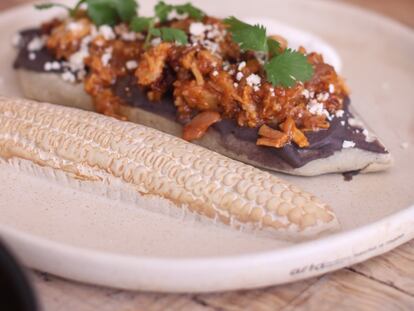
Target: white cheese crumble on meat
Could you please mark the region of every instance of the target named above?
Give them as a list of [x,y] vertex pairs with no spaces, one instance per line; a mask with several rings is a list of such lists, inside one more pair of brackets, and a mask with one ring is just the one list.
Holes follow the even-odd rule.
[[346,149],[355,147],[356,144],[354,143],[356,142],[350,141],[345,140],[344,142],[343,140],[342,148]]
[[101,25],[98,30],[99,34],[101,34],[105,39],[106,40],[111,40],[115,39],[116,36],[112,28],[113,27],[111,27],[107,25]]
[[319,93],[317,96],[317,100],[321,102],[323,102],[329,99],[329,93],[323,92],[324,93]]
[[89,56],[89,53],[87,49],[82,49],[77,52],[71,55],[69,59],[69,66],[71,70],[71,71],[75,71],[84,69],[85,65],[84,64],[84,59]]
[[138,62],[134,60],[131,60],[126,62],[126,67],[128,70],[132,70],[137,68],[138,66]]
[[218,76],[218,74],[219,74],[217,70],[214,70],[212,73],[213,76]]
[[240,71],[244,68],[246,67],[246,62],[244,61],[242,62],[238,65],[238,70]]
[[161,38],[155,38],[151,40],[151,45],[154,46],[159,46],[157,45],[161,44],[162,41]]
[[307,99],[311,98],[310,97],[310,91],[307,89],[303,89],[302,93],[300,94],[303,96]]
[[66,29],[72,32],[78,32],[82,30],[83,30],[84,26],[82,23],[74,22],[75,21],[71,22],[70,22],[66,24]]
[[125,32],[121,34],[121,36],[122,40],[127,41],[135,41],[137,38],[137,36],[135,32]]
[[205,34],[206,28],[204,24],[199,22],[196,22],[191,24],[189,30],[190,34],[196,36],[201,36]]
[[105,66],[107,66],[112,58],[112,48],[107,48],[101,58],[102,64]]
[[255,74],[251,74],[247,77],[246,81],[248,85],[253,86],[260,86],[261,82],[261,77],[259,75]]
[[335,88],[333,84],[329,84],[329,93],[332,93],[330,94],[334,93],[335,89]]
[[238,72],[236,76],[236,78],[239,82],[243,77],[244,76],[242,72]]

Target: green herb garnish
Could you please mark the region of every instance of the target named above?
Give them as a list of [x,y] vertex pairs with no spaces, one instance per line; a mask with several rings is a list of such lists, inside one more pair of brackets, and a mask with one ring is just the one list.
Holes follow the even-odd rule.
[[232,34],[232,37],[235,42],[239,43],[241,50],[263,51],[267,51],[268,49],[266,33],[266,29],[260,25],[250,25],[241,21],[234,17],[230,17],[226,19],[225,18],[224,23],[230,26],[229,29]]
[[305,55],[291,49],[287,49],[280,53],[280,46],[279,42],[267,37],[265,27],[258,25],[250,25],[241,21],[234,17],[229,17],[224,22],[228,25],[234,41],[239,44],[241,49],[245,51],[266,52],[270,58],[265,62],[264,67],[268,81],[275,86],[292,87],[298,81],[303,82],[308,81],[313,75],[314,70],[312,66],[308,61]]
[[194,7],[191,3],[187,3],[182,5],[173,5],[167,4],[163,1],[160,1],[155,7],[155,14],[158,18],[160,22],[164,22],[167,21],[168,16],[171,12],[175,10],[178,14],[188,14],[188,16],[196,20],[201,20],[204,16],[205,15],[203,11],[198,8]]
[[269,51],[270,56],[275,56],[279,54],[280,52],[280,43],[274,39],[268,38],[267,41],[268,49],[268,53]]
[[306,56],[296,51],[289,49],[287,49],[275,57],[272,58],[269,62],[265,63],[264,67],[267,75],[267,79],[274,85],[281,85],[285,87],[289,87],[294,86],[297,81],[308,81],[312,77],[313,73],[313,68],[307,60]]
[[145,46],[149,46],[148,45],[152,37],[161,37],[162,40],[168,42],[176,42],[180,44],[187,44],[188,42],[187,34],[183,31],[179,29],[167,27],[155,28],[155,17],[134,17],[131,22],[130,25],[131,30],[138,32],[142,32],[147,31],[147,36],[145,40]]
[[160,28],[161,35],[161,39],[164,41],[169,42],[176,42],[183,45],[188,43],[188,41],[187,34],[183,31],[179,29],[166,27],[161,27],[163,28]]
[[82,4],[87,2],[87,14],[94,23],[99,26],[104,24],[113,25],[117,24],[119,21],[128,22],[137,15],[138,3],[134,0],[80,0],[73,8],[59,3],[47,3],[35,5],[35,8],[42,10],[57,7],[65,8],[73,18],[78,13]]

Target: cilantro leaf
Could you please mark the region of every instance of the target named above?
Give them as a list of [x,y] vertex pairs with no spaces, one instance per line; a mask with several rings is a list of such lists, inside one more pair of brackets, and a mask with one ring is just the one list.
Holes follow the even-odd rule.
[[296,51],[289,49],[287,49],[279,55],[274,57],[268,62],[264,66],[267,75],[267,79],[274,85],[280,85],[284,87],[290,87],[295,85],[296,81],[300,81],[304,82],[309,80],[313,74],[313,68],[304,55]]
[[185,3],[187,4],[180,5],[176,5],[175,8],[178,14],[187,14],[192,18],[198,21],[202,19],[204,16],[205,15],[203,11],[196,7],[195,7],[190,3]]
[[180,5],[171,5],[167,4],[163,1],[160,1],[155,7],[155,13],[158,18],[159,18],[160,22],[164,22],[167,20],[168,16],[171,12],[175,10],[178,14],[188,14],[188,16],[196,20],[201,20],[204,16],[205,15],[203,11],[189,3],[184,4]]
[[183,31],[179,29],[173,28],[164,27],[160,28],[161,33],[161,37],[163,41],[172,42],[176,42],[184,45],[188,43],[188,39],[187,34]]
[[107,4],[110,3],[106,0],[87,0],[88,5],[88,9],[87,11],[88,15],[94,23],[98,26],[104,25],[104,24],[112,26],[116,24],[118,19],[118,15],[115,9],[110,5]]
[[123,1],[115,0],[86,0],[88,7],[88,14],[95,24],[100,25],[104,24],[115,25],[119,20],[123,21],[128,22],[135,16],[138,5],[135,0],[121,0]]
[[267,52],[268,48],[267,43],[266,30],[263,26],[259,25],[250,25],[241,21],[234,17],[231,17],[224,20],[225,24],[229,25],[229,29],[232,34],[233,40],[239,44],[242,50],[264,51]]
[[123,1],[117,0],[112,0],[112,2],[121,20],[125,22],[129,22],[133,17],[137,15],[138,3],[134,0],[121,0]]
[[164,1],[159,1],[161,2],[158,2],[154,9],[155,11],[155,15],[159,18],[160,22],[165,22],[167,19],[170,12],[174,10],[174,6],[166,4]]
[[267,40],[268,50],[269,48],[269,53],[271,56],[275,56],[279,54],[280,52],[280,43],[274,39],[268,38]]
[[71,15],[73,15],[73,10],[68,6],[64,4],[60,3],[57,3],[50,2],[46,3],[38,4],[34,5],[35,8],[39,10],[45,10],[50,9],[56,7],[58,7],[66,9],[69,13]]
[[130,26],[131,30],[135,31],[136,32],[141,32],[146,31],[151,28],[152,28],[155,22],[155,18],[151,17],[141,17],[135,16],[131,21]]

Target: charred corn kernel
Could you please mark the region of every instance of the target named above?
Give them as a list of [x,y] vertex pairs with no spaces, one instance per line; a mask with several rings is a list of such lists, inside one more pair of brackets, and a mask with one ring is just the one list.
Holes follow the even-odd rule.
[[0,158],[6,161],[10,158],[22,158],[30,160],[37,164],[64,171],[72,175],[77,175],[95,180],[104,176],[113,176],[140,189],[140,193],[157,195],[173,202],[178,207],[185,207],[194,212],[238,226],[251,223],[255,228],[266,227],[271,229],[298,232],[306,228],[319,227],[315,231],[337,226],[337,220],[333,212],[324,204],[310,195],[269,173],[251,167],[153,129],[84,111],[28,101],[0,97]]

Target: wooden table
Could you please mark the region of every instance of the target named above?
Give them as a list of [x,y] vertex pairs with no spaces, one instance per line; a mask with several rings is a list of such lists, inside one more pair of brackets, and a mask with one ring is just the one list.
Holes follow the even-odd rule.
[[[329,274],[319,277],[286,285],[257,290],[232,292],[216,294],[178,295],[132,292],[103,288],[81,284],[64,280],[60,278],[37,272],[30,272],[38,295],[45,311],[72,310],[76,311],[139,310],[200,310],[204,311],[219,310],[237,311],[242,310],[319,310],[414,310],[414,240],[389,253],[360,264]],[[414,0],[342,0],[386,14],[414,28]],[[0,10],[17,4],[32,1],[30,0],[1,0]]]

